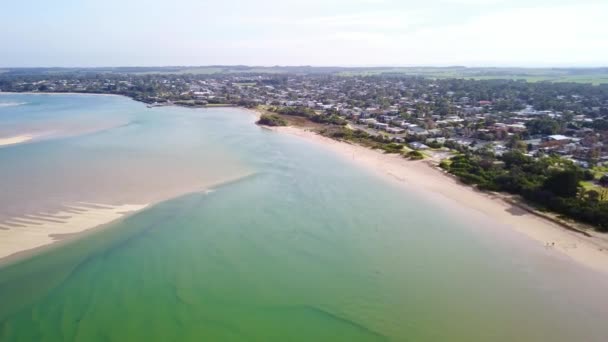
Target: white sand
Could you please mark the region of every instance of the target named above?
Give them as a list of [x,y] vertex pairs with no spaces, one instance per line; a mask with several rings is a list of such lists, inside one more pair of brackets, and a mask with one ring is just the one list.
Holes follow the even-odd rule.
[[272,130],[297,136],[312,142],[322,144],[343,157],[376,173],[411,191],[416,191],[456,210],[463,215],[481,215],[488,219],[498,223],[497,227],[509,227],[537,241],[538,247],[563,254],[584,265],[596,270],[608,273],[608,234],[604,234],[592,232],[592,237],[587,237],[579,233],[567,230],[561,226],[510,204],[498,196],[477,191],[470,187],[461,184],[452,177],[445,174],[425,161],[411,161],[394,154],[386,154],[360,146],[337,141],[300,128],[292,127],[277,127]]
[[0,138],[0,147],[22,143],[32,140],[34,137],[33,135],[25,134],[21,135],[19,135],[10,137]]
[[52,213],[45,212],[29,214],[19,217],[15,217],[0,223],[0,259],[10,256],[16,253],[41,247],[52,243],[60,239],[62,235],[78,233],[110,222],[120,218],[126,214],[144,209],[147,205],[130,204],[120,205],[108,205],[92,203],[78,203],[77,205],[67,206],[61,211]]

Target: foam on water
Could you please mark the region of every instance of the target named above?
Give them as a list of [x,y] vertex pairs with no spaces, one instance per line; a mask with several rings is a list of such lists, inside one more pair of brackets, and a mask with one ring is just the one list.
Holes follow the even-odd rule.
[[0,107],[11,107],[27,105],[29,103],[25,102],[0,102]]

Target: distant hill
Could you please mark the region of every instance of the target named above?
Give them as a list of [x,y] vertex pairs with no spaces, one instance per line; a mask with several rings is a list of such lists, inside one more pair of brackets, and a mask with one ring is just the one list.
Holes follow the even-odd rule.
[[214,65],[210,66],[178,66],[156,67],[109,67],[87,68],[6,68],[0,69],[0,73],[16,75],[49,74],[88,74],[95,73],[140,74],[220,74],[224,73],[237,74],[328,74],[344,76],[412,76],[430,78],[438,78],[495,79],[504,79],[525,80],[531,82],[545,81],[556,82],[568,82],[602,84],[608,82],[608,67],[596,68],[535,68],[467,67],[458,66],[442,67],[324,67],[302,66],[274,66],[270,67],[252,66],[235,66]]

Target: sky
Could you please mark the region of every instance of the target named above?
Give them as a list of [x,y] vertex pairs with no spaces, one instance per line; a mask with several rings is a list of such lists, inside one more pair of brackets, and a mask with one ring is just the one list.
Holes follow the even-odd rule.
[[0,67],[52,67],[226,65],[394,66],[526,66],[531,67],[608,66],[608,0],[359,0],[170,0],[32,0],[26,1],[0,0]]

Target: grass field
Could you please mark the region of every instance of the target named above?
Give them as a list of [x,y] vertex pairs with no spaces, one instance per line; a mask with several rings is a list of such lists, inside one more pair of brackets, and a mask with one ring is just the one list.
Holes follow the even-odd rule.
[[504,79],[515,80],[524,80],[528,82],[540,82],[544,81],[553,82],[567,82],[601,84],[608,84],[608,69],[604,68],[584,69],[565,69],[511,68],[475,68],[453,67],[440,68],[434,67],[407,67],[402,68],[354,68],[337,73],[342,76],[363,76],[386,75],[401,75],[416,76],[437,79],[445,79],[456,78],[482,80]]
[[562,82],[585,83],[589,83],[597,85],[602,84],[608,84],[608,74],[601,74],[599,75],[595,75],[581,76],[577,75],[557,76],[524,76],[520,75],[502,76],[485,76],[471,77],[471,79],[482,80],[497,79],[501,79],[524,80],[528,82]]
[[0,69],[0,73],[39,74],[53,74],[74,72],[78,73],[85,72],[141,74],[183,74],[204,75],[221,74],[317,74],[347,76],[371,76],[378,75],[415,76],[433,79],[448,79],[453,78],[464,79],[487,80],[499,79],[522,80],[529,82],[568,82],[597,84],[608,84],[608,68],[472,68],[456,66],[452,67],[324,67],[298,66],[274,66],[270,67],[248,66],[230,66],[216,65],[214,66],[183,66],[161,67],[137,67],[87,68],[50,68]]
[[595,177],[595,181],[585,181],[581,182],[581,184],[586,191],[593,190],[600,192],[601,192],[606,189],[596,183],[596,181],[600,179],[603,175],[608,174],[608,167],[606,166],[597,166],[592,169],[592,173],[593,172]]

